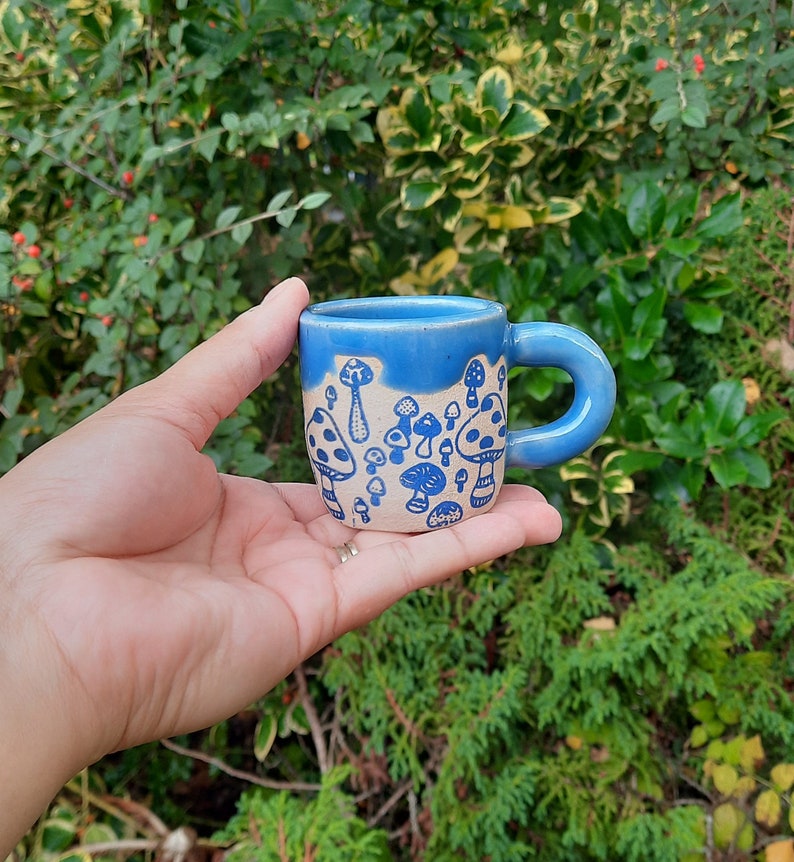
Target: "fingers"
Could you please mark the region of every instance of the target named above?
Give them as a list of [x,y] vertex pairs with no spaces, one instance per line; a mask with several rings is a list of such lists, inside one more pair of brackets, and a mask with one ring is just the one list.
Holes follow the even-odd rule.
[[118,400],[120,406],[163,415],[169,422],[184,429],[197,449],[202,448],[220,420],[228,416],[249,394],[278,368],[292,349],[297,333],[298,317],[308,301],[308,292],[302,279],[290,278],[273,288],[261,304],[245,312],[204,343],[195,348],[159,377]]
[[525,546],[551,543],[559,537],[562,525],[559,513],[534,489],[508,485],[491,511],[442,530],[409,536],[394,536],[388,541],[388,534],[377,534],[384,539],[382,544],[370,545],[376,534],[359,533],[355,541],[361,553],[336,568],[339,598],[338,622],[342,632],[366,623],[411,591],[439,582],[470,567],[496,558]]

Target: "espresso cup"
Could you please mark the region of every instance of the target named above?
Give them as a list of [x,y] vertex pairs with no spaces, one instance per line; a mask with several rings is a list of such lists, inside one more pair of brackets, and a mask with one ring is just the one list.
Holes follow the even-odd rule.
[[[591,446],[607,427],[614,409],[616,390],[614,373],[602,350],[584,333],[567,325],[545,322],[510,323],[503,305],[480,298],[456,296],[405,296],[346,299],[310,305],[300,316],[299,345],[307,451],[323,502],[333,517],[354,528],[418,533],[445,527],[488,510],[495,503],[506,467],[539,468],[565,462]],[[517,366],[561,368],[572,377],[574,392],[571,406],[560,418],[537,428],[507,430],[508,371]]]

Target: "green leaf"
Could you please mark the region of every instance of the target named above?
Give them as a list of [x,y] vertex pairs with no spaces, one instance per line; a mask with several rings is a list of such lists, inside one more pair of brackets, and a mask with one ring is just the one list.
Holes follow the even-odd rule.
[[181,251],[182,257],[187,261],[193,263],[199,263],[202,257],[205,243],[200,239],[195,239],[187,244]]
[[707,112],[699,106],[692,104],[688,104],[686,108],[681,113],[681,119],[683,124],[691,128],[705,128],[707,124]]
[[255,730],[253,751],[256,758],[260,763],[265,761],[276,739],[279,723],[277,718],[270,714],[267,714],[262,717]]
[[193,228],[195,221],[193,217],[187,217],[176,224],[172,229],[169,237],[171,245],[176,246],[180,245],[186,238]]
[[235,225],[235,226],[231,231],[231,237],[234,242],[240,245],[244,245],[253,232],[253,224],[249,222]]
[[516,100],[512,105],[499,130],[499,134],[502,139],[508,141],[514,141],[523,140],[538,134],[551,124],[544,112],[531,106],[527,103]]
[[406,121],[410,127],[420,139],[426,138],[430,133],[432,124],[433,113],[424,91],[417,89],[406,92],[401,103]]
[[328,192],[322,191],[308,194],[300,200],[297,206],[302,209],[307,210],[315,209],[321,206],[329,200],[332,195]]
[[648,240],[653,239],[663,224],[666,210],[666,200],[664,194],[655,183],[649,181],[641,185],[636,189],[629,202],[627,209],[627,222],[634,236]]
[[487,119],[492,125],[496,125],[506,117],[510,109],[514,91],[512,79],[509,73],[504,69],[497,66],[486,70],[480,77],[476,86],[476,94],[480,105]]
[[707,426],[706,430],[715,432],[726,438],[731,438],[745,414],[746,402],[746,396],[744,387],[741,381],[722,381],[712,386],[706,396],[704,404],[704,421]]
[[401,187],[401,201],[405,209],[411,211],[424,209],[432,205],[442,197],[446,189],[445,185],[433,180],[426,180],[406,183]]
[[680,113],[680,103],[677,96],[671,96],[663,101],[650,119],[651,126],[657,126],[665,124],[678,117]]
[[273,196],[267,205],[266,210],[270,212],[281,210],[282,208],[293,193],[291,189],[287,189],[277,193],[277,194]]
[[236,205],[223,209],[216,219],[215,226],[216,229],[223,229],[229,227],[235,220],[241,211],[243,206]]
[[700,247],[701,243],[699,239],[688,237],[667,237],[663,243],[663,247],[674,256],[684,259],[688,258],[696,252]]
[[296,216],[298,211],[296,207],[289,207],[289,208],[282,210],[276,214],[275,218],[278,224],[285,228],[287,228],[291,226]]
[[743,223],[743,217],[741,205],[740,194],[738,193],[725,196],[713,204],[710,213],[697,227],[695,231],[696,236],[715,239],[729,236],[740,228]]
[[760,453],[754,450],[746,449],[739,449],[735,451],[735,458],[743,464],[747,472],[743,483],[748,486],[754,488],[765,489],[770,487],[772,483],[772,475],[769,466],[766,461]]
[[730,488],[743,483],[747,477],[748,471],[744,463],[736,457],[734,453],[719,453],[713,456],[709,464],[709,469],[717,483],[724,489]]
[[714,305],[709,305],[697,302],[686,302],[683,307],[685,320],[696,330],[708,334],[714,334],[721,331],[723,323],[724,315],[721,309]]
[[221,130],[217,129],[207,134],[199,139],[196,144],[196,149],[208,162],[212,162],[214,156],[220,142],[220,136]]

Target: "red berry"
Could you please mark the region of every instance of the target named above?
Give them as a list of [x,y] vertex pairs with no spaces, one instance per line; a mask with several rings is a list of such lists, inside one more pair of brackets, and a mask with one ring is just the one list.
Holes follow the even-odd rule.
[[79,295],[79,299],[83,302],[87,302],[89,298],[89,293],[86,291],[81,291]]
[[33,285],[33,279],[29,277],[27,278],[17,275],[12,276],[12,283],[16,286],[23,292],[27,292],[31,290]]
[[74,203],[74,202],[73,198],[68,197],[64,199],[64,207],[67,209],[71,209]]
[[26,250],[29,257],[35,258],[39,258],[41,254],[41,249],[37,244],[32,244]]
[[658,72],[662,71],[668,68],[669,64],[667,60],[663,58],[659,58],[656,62],[655,70]]
[[155,223],[159,220],[159,216],[158,215],[154,213],[150,213],[148,217],[149,224],[150,223]]
[[137,248],[145,246],[148,242],[148,238],[144,235],[140,235],[133,238],[133,245]]
[[20,231],[16,231],[12,236],[13,243],[17,245],[21,245],[25,243],[27,239],[24,233]]
[[209,21],[208,25],[210,28],[215,29],[217,25],[216,22],[211,20],[212,21]]
[[134,173],[131,171],[127,171],[122,174],[122,179],[125,184],[130,185],[134,182]]
[[101,318],[102,325],[109,326],[111,325],[113,321],[113,317],[110,315],[106,315]]
[[25,54],[22,52],[17,52],[15,56],[15,59],[19,62],[23,62],[25,59]]

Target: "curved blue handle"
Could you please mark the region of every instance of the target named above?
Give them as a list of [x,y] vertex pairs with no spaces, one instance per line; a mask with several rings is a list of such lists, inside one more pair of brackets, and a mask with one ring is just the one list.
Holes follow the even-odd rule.
[[554,367],[565,370],[573,378],[574,396],[572,405],[562,417],[544,426],[507,433],[506,466],[532,469],[562,463],[580,454],[596,442],[610,422],[614,409],[616,397],[615,375],[604,353],[592,339],[579,330],[562,324],[543,322],[508,324],[506,347],[507,366]]

